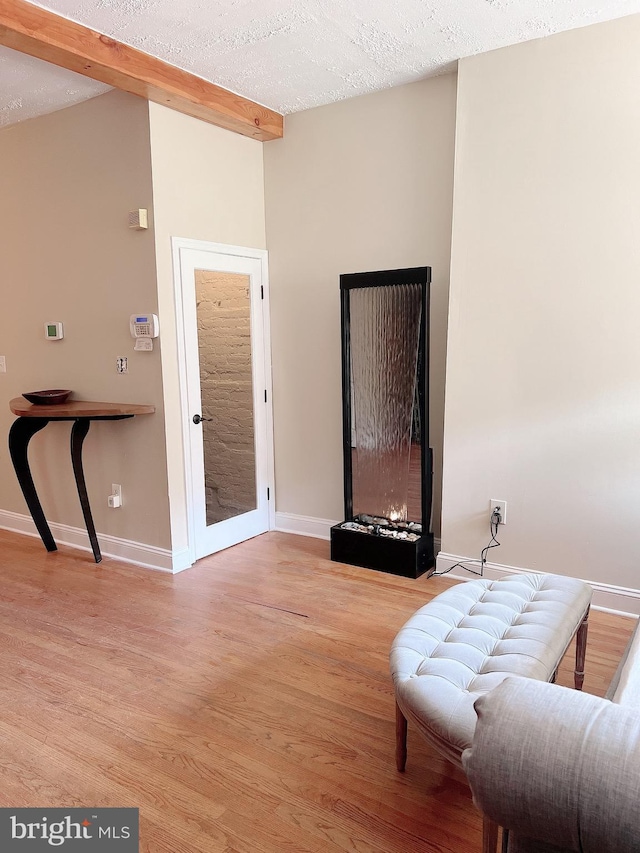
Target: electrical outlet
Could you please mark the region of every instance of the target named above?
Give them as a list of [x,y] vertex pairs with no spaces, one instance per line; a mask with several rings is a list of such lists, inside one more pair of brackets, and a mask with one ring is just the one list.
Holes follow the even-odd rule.
[[497,508],[500,514],[501,519],[499,523],[503,525],[506,524],[507,502],[504,500],[490,499],[490,518],[494,517],[493,516],[493,511]]
[[4,355],[3,355],[1,356],[0,357],[0,373],[5,373],[6,371],[6,360]]
[[109,506],[117,507],[121,507],[123,503],[122,498],[122,485],[113,483],[111,485],[111,493],[109,498],[115,498],[118,500],[114,503],[109,503]]

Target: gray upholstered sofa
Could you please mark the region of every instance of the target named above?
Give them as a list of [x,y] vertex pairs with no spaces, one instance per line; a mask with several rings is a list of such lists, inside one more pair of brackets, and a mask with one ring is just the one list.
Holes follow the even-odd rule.
[[472,745],[461,757],[476,803],[485,817],[485,850],[487,846],[487,825],[498,825],[508,829],[502,848],[510,853],[635,853],[640,852],[640,630],[636,629],[605,699],[541,681],[511,677],[475,702],[478,720]]

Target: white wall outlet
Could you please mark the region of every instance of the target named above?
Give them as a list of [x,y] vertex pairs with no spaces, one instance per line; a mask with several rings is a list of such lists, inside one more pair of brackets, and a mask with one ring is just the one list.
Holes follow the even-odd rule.
[[6,373],[6,359],[4,355],[0,356],[0,373]]
[[116,359],[116,367],[117,373],[122,374],[128,373],[128,357],[120,357]]
[[122,486],[119,484],[115,484],[115,483],[111,485],[111,494],[116,495],[118,495],[122,500]]
[[490,518],[493,519],[493,511],[497,508],[500,514],[501,519],[499,523],[504,525],[506,522],[507,506],[507,502],[504,500],[490,499]]

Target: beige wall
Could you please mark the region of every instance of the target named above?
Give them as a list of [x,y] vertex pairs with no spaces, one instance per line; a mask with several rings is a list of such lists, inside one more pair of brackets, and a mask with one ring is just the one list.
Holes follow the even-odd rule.
[[[71,388],[78,399],[154,403],[159,413],[129,421],[93,424],[85,443],[86,480],[98,532],[163,548],[170,547],[163,425],[160,353],[134,353],[128,323],[130,313],[157,310],[153,230],[138,233],[127,228],[129,210],[152,207],[148,111],[144,101],[122,93],[112,92],[80,104],[0,131],[0,227],[1,239],[0,274],[3,302],[0,314],[0,351],[7,359],[7,374],[0,374],[0,432],[6,436],[13,418],[8,409],[9,398],[40,388]],[[69,424],[53,424],[33,438],[30,451],[34,475],[48,520],[84,528],[69,459]],[[0,454],[0,511],[28,514],[5,448]],[[57,343],[44,341],[43,324],[47,321],[64,321],[65,338]],[[124,507],[115,511],[106,507],[112,481],[123,485]],[[116,374],[116,357],[129,358],[129,374]]]
[[627,587],[640,588],[638,567],[640,487],[640,363],[638,324],[640,313],[640,17],[636,16],[567,33],[464,60],[459,69],[450,320],[449,324],[442,550],[476,558],[487,540],[489,499],[508,501],[508,523],[491,558],[502,564],[562,573]]
[[264,145],[268,245],[270,256],[276,482],[276,508],[280,512],[326,519],[343,518],[339,282],[340,273],[428,265],[433,267],[431,367],[431,440],[436,452],[436,529],[439,521],[439,504],[447,300],[450,244],[456,77],[448,75],[288,116],[283,139]]
[[149,109],[154,199],[158,296],[162,328],[162,363],[165,400],[168,469],[173,553],[178,554],[187,548],[187,521],[183,460],[182,433],[171,244],[171,236],[256,248],[265,248],[263,159],[261,143],[199,121],[150,102]]

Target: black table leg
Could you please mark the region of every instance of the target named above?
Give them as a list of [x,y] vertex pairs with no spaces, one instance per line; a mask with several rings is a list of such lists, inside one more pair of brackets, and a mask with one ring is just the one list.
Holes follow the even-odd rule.
[[98,564],[102,559],[87,493],[82,463],[82,448],[84,440],[89,430],[90,424],[90,418],[80,418],[74,421],[71,432],[71,455],[74,474],[81,506],[95,561]]
[[28,445],[32,436],[46,426],[50,420],[46,418],[31,418],[19,417],[11,426],[9,436],[9,447],[11,459],[26,502],[39,534],[47,550],[51,552],[57,550],[57,547],[43,512],[35,487],[28,461]]

